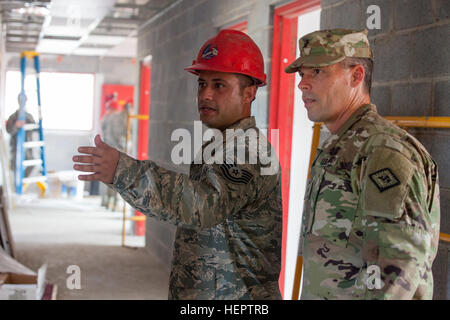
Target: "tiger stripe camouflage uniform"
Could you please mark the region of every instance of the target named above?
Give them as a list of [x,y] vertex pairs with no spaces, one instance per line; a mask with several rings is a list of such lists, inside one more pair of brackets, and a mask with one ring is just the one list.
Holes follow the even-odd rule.
[[[109,186],[118,191],[127,202],[139,211],[149,216],[178,225],[175,240],[169,292],[169,299],[281,299],[278,282],[281,265],[281,237],[282,231],[281,178],[279,170],[273,175],[262,175],[260,171],[264,167],[257,154],[258,164],[236,164],[236,157],[233,164],[191,164],[190,176],[172,172],[158,166],[152,161],[136,161],[121,152],[113,183]],[[235,136],[239,137],[247,129],[256,130],[258,138],[265,144],[269,143],[257,128],[253,116],[240,121],[228,128],[237,130]],[[258,151],[248,143],[247,138],[244,146],[236,144],[234,152],[243,146],[248,160],[250,154],[255,155]],[[223,140],[223,147],[226,151],[225,142],[232,135]]]
[[325,141],[315,157],[305,197],[300,250],[304,263],[302,299],[431,299],[433,291],[432,263],[436,255],[439,239],[440,214],[438,176],[437,166],[423,146],[412,136],[379,116],[374,105],[366,105],[353,114],[339,130]]

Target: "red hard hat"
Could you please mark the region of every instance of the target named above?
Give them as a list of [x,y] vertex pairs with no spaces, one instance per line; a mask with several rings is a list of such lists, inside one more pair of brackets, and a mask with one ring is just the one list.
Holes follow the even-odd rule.
[[249,36],[242,32],[234,30],[225,29],[219,32],[219,34],[209,40],[203,45],[198,54],[197,59],[193,61],[193,65],[184,69],[198,76],[200,71],[204,70],[243,74],[252,77],[258,81],[257,86],[266,86],[266,75],[264,72],[264,62],[262,54],[259,48]]

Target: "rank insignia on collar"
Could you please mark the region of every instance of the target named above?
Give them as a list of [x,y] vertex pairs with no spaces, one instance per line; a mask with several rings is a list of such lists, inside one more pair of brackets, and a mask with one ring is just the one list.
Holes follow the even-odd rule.
[[389,189],[399,185],[401,184],[400,180],[395,175],[389,168],[385,168],[369,175],[370,178],[375,185],[376,185],[380,192],[383,192]]
[[221,172],[225,179],[233,183],[240,184],[247,184],[253,179],[253,175],[248,171],[240,168],[234,164],[222,164],[220,167]]

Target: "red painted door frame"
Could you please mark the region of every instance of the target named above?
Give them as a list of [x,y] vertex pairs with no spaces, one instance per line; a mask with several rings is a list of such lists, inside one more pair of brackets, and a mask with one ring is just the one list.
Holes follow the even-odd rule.
[[[139,108],[137,113],[140,115],[150,115],[150,99],[151,71],[151,67],[150,63],[141,62],[140,71],[140,78],[139,101]],[[149,120],[136,120],[139,121],[138,132],[138,139],[137,158],[140,160],[147,160],[148,158],[149,127]],[[146,225],[145,221],[136,221],[135,223],[134,234],[138,236],[145,236]],[[135,216],[142,216],[144,215],[135,209]]]
[[[140,84],[139,99],[139,115],[150,115],[150,95],[151,73],[151,65],[142,63],[141,66]],[[138,137],[138,160],[148,160],[148,143],[149,121],[145,120],[139,120]]]
[[284,296],[284,286],[287,232],[289,205],[289,193],[292,139],[293,116],[294,108],[294,93],[296,89],[295,78],[295,74],[287,74],[283,71],[288,65],[296,59],[298,16],[320,7],[320,0],[299,0],[275,9],[274,14],[273,39],[272,64],[271,77],[270,100],[269,123],[269,129],[279,129],[279,157],[282,173],[283,228],[282,249],[282,267],[279,280],[279,284],[282,295]]

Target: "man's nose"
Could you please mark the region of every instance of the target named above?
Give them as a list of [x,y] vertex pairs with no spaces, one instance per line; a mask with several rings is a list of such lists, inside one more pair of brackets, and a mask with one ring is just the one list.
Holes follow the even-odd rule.
[[304,76],[299,83],[298,86],[298,88],[302,91],[310,91],[311,89],[311,85],[305,78]]
[[199,89],[198,94],[199,100],[212,100],[213,98],[213,90],[209,86],[205,86],[205,87]]

